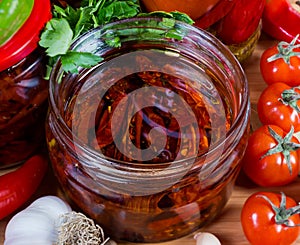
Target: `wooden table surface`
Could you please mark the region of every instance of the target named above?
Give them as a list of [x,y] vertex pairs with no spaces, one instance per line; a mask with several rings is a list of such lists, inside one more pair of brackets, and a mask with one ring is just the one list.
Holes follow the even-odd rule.
[[[284,191],[288,195],[294,198],[298,201],[300,201],[300,179],[298,179],[293,183],[283,187],[275,188],[259,188],[249,182],[242,172],[237,181],[233,194],[221,215],[210,225],[202,229],[203,231],[212,232],[218,237],[223,245],[244,245],[249,244],[244,236],[240,222],[240,212],[243,204],[248,196],[257,191],[262,190],[277,191],[275,192]],[[259,68],[259,62],[262,51],[274,44],[275,41],[265,36],[262,36],[252,56],[243,65],[243,66],[248,78],[250,89],[250,96],[253,112],[255,109],[256,102],[261,92],[266,86],[266,85],[262,79]],[[30,202],[39,196],[50,194],[60,195],[59,188],[53,182],[53,176],[51,172],[49,172],[38,191],[30,201]],[[155,245],[195,245],[195,241],[193,238],[193,234],[192,234],[177,240],[158,244]],[[0,221],[0,244],[3,244],[5,227],[10,217],[8,217]],[[254,112],[252,115],[252,121],[253,125],[257,125],[257,119]],[[128,245],[134,243],[123,243],[120,245]],[[300,237],[297,243],[300,243]]]

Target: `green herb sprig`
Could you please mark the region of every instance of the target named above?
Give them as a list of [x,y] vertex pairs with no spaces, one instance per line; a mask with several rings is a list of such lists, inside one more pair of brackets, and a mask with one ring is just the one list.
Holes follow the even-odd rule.
[[[175,26],[175,20],[183,21],[192,25],[193,21],[188,15],[176,11],[168,13],[159,11],[148,13],[142,13],[138,0],[83,0],[80,7],[76,9],[68,6],[64,9],[58,6],[54,6],[53,11],[53,18],[47,24],[41,35],[39,45],[46,49],[46,53],[49,58],[47,77],[49,76],[53,66],[59,57],[61,58],[62,67],[65,72],[78,73],[78,67],[89,68],[101,62],[103,58],[97,55],[87,52],[70,51],[70,47],[74,40],[87,31],[102,25],[118,20],[140,16],[145,17],[157,16],[163,19],[161,23],[167,30],[160,33],[153,31],[144,31],[143,35],[149,35],[155,37],[158,35],[181,40],[186,34]],[[120,47],[121,43],[121,39],[117,36],[123,34],[116,32],[108,34],[106,44],[112,47]]]

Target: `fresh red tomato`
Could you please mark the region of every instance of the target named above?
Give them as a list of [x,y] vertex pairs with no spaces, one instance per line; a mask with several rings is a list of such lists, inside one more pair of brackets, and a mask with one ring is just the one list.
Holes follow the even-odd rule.
[[[281,41],[291,42],[291,40],[295,38],[300,32],[300,24],[299,26],[300,18],[300,2],[297,0],[267,0],[267,2],[263,12],[262,19],[262,27],[264,32],[277,39]],[[297,42],[300,43],[300,38],[298,38]]]
[[273,192],[258,192],[251,195],[244,204],[241,213],[241,222],[244,233],[246,237],[252,245],[291,245],[298,239],[300,228],[296,225],[300,224],[299,207],[293,198],[287,197],[282,193],[281,195]]
[[236,0],[235,4],[228,14],[221,19],[213,28],[217,31],[216,36],[222,40],[226,44],[238,44],[244,42],[255,32],[258,27],[262,15],[266,0]]
[[242,161],[244,173],[257,185],[268,187],[275,186],[281,186],[289,183],[296,179],[298,174],[300,161],[298,151],[299,146],[298,141],[293,135],[293,129],[288,133],[286,133],[279,127],[275,125],[264,125],[255,130],[249,138],[247,147]]
[[291,43],[281,42],[265,50],[262,55],[260,59],[260,68],[262,76],[264,80],[267,84],[270,84],[278,82],[282,82],[294,87],[300,85],[300,46],[295,44],[296,38]]
[[266,87],[259,97],[257,105],[257,109],[259,118],[262,124],[273,124],[278,126],[282,128],[287,133],[291,128],[291,124],[294,128],[295,132],[300,131],[300,88],[296,87],[291,87],[284,83],[275,83]]

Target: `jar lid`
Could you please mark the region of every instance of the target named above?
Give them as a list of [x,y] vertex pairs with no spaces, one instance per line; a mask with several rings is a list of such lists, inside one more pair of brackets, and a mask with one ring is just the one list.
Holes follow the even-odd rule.
[[0,72],[12,66],[17,63],[28,55],[36,49],[38,45],[39,38],[40,32],[46,23],[51,17],[51,5],[49,0],[35,0],[32,11],[29,17],[17,32],[5,43],[0,47]]

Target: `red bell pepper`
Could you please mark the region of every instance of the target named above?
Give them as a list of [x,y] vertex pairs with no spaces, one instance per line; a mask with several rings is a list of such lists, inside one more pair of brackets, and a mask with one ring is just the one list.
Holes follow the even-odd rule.
[[[281,41],[291,42],[300,32],[300,2],[297,0],[267,0],[267,1],[262,17],[262,27],[264,32],[277,39]],[[298,38],[297,43],[300,43],[300,38]]]
[[[17,32],[12,35],[13,36],[0,47],[0,72],[10,67],[15,64],[28,55],[35,49],[38,47],[39,36],[41,31],[45,25],[47,21],[51,18],[51,7],[50,0],[35,0],[32,10],[29,17],[27,19]],[[10,11],[14,10],[12,7]]]
[[35,192],[39,186],[48,168],[48,159],[41,155],[35,155],[28,160],[18,169],[1,176],[0,177],[0,220],[8,215],[12,213],[24,204]]
[[228,14],[231,9],[232,9],[234,5],[237,0],[220,0],[214,7],[199,18],[195,20],[195,21],[194,25],[200,28],[205,29],[206,29],[215,23],[222,18],[227,14]]
[[259,23],[261,19],[266,0],[237,0],[232,8],[227,15],[222,18],[213,28],[217,31],[216,36],[221,39],[224,43],[228,45],[241,43],[247,40],[255,31],[258,27]]
[[18,30],[24,23],[28,18],[29,17],[32,10],[34,4],[34,0],[13,0],[15,1],[7,0],[3,0],[1,1],[0,2],[0,14],[1,12],[0,19],[0,46],[4,44],[12,35],[18,31]]

